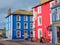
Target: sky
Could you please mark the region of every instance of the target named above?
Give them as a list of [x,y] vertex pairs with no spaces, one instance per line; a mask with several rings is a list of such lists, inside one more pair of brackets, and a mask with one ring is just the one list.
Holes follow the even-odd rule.
[[6,25],[6,18],[5,18],[8,14],[8,12],[7,12],[10,7],[12,11],[13,12],[19,9],[27,10],[31,10],[32,8],[33,7],[39,4],[40,4],[40,0],[0,0],[0,29],[3,29]]

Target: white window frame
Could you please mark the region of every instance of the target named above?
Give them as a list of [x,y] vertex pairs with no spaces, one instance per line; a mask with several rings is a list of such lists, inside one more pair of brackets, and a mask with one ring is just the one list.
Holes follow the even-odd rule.
[[[18,21],[20,21],[21,19],[20,15],[16,15],[17,22]],[[18,19],[19,16],[19,20]]]
[[[38,16],[38,26],[41,26],[42,24],[42,16]],[[39,20],[41,19],[41,24]]]
[[[28,28],[28,23],[26,22],[24,22],[24,29],[29,29]],[[27,27],[25,28],[25,23],[27,23]]]
[[24,21],[28,21],[28,16],[24,16]]
[[33,22],[33,28],[35,28],[35,22]]
[[[17,38],[22,37],[21,36],[21,30],[17,30],[16,33]],[[18,37],[17,32],[20,31],[20,36]]]
[[[42,29],[38,29],[38,38],[42,37]],[[41,35],[40,33],[41,30]]]
[[58,9],[60,8],[58,7],[57,6],[57,10],[58,14],[57,12],[58,17],[57,20],[59,20],[59,13],[60,13]]
[[41,12],[41,6],[39,6],[38,9],[38,14],[42,13]]
[[33,37],[35,37],[35,30],[33,30]]
[[50,24],[52,24],[52,14],[50,14]]
[[33,9],[33,21],[35,17],[36,18],[37,11],[36,13],[35,9]]
[[30,21],[33,21],[33,16],[30,16]]
[[[33,30],[30,31],[30,36],[33,37]],[[32,31],[32,35],[31,33]]]
[[53,6],[52,3],[56,4],[54,2],[56,1],[51,1],[50,4],[50,8]]
[[9,23],[9,31],[11,29],[11,25],[10,24],[12,23]]
[[[33,28],[33,23],[30,23],[30,29],[34,29]],[[32,25],[32,28],[31,27]]]
[[[17,22],[16,25],[17,29],[20,29],[21,27],[21,23],[19,22]],[[19,27],[18,28],[18,23],[19,23]]]

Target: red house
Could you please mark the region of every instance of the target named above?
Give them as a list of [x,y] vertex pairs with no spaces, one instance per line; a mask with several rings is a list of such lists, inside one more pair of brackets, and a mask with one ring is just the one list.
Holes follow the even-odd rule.
[[34,38],[36,38],[36,40],[40,39],[42,37],[46,39],[46,41],[47,41],[51,42],[52,40],[52,33],[51,28],[52,20],[52,16],[50,8],[53,6],[54,2],[55,1],[49,0],[41,0],[41,4],[34,7],[33,8],[33,17],[34,23],[33,22],[34,33]]

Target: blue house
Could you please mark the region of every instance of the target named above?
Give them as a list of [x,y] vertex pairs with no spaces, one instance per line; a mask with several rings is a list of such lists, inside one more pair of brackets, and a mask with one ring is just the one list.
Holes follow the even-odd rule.
[[51,8],[52,10],[52,23],[53,21],[52,28],[52,42],[55,44],[60,44],[60,3],[59,3],[55,5]]
[[14,39],[23,39],[23,40],[27,38],[30,39],[31,39],[31,38],[33,35],[33,15],[32,11],[20,10],[16,10],[15,12],[11,13],[11,9],[9,9],[8,12],[8,16],[6,18],[6,35],[7,39],[11,40]]

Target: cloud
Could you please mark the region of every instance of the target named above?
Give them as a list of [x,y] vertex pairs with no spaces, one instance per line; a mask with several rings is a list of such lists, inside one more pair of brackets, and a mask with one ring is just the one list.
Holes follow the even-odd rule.
[[19,9],[30,10],[31,10],[31,9],[34,5],[38,4],[40,0],[0,0],[0,28],[5,26],[6,21],[5,17],[6,17],[8,12],[7,12],[9,7],[10,9],[11,7],[12,12],[13,12]]

